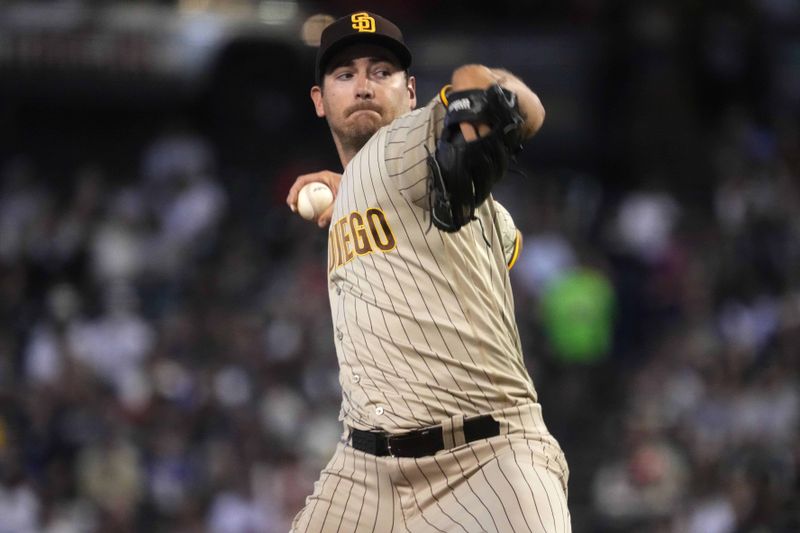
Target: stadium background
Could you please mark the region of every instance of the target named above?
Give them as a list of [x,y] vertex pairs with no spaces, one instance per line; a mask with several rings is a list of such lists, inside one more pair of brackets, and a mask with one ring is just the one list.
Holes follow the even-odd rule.
[[337,16],[366,6],[396,21],[408,35],[422,103],[465,61],[510,68],[538,91],[548,111],[546,125],[496,192],[525,235],[525,248],[512,276],[526,360],[544,405],[547,422],[565,449],[572,469],[570,496],[575,532],[786,532],[800,529],[800,4],[793,0],[679,1],[477,1],[296,2],[289,0],[142,2],[74,1],[4,2],[0,12],[0,532],[152,531],[233,533],[286,531],[337,439],[339,395],[325,283],[325,234],[287,210],[284,197],[296,174],[339,165],[325,124],[314,116],[307,94],[313,79],[313,39],[322,13]]

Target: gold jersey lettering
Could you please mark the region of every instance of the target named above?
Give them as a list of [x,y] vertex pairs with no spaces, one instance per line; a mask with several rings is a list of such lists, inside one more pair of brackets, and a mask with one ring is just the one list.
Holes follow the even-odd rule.
[[364,255],[371,252],[372,249],[364,223],[363,217],[357,212],[352,212],[349,217],[349,219],[355,252],[359,255]]
[[347,217],[344,217],[337,222],[337,226],[339,227],[339,232],[341,236],[344,255],[343,263],[347,263],[353,259],[354,254],[350,246],[351,240],[351,236],[349,230],[348,221]]
[[334,239],[336,242],[337,259],[336,266],[337,268],[345,263],[345,252],[340,223],[339,224],[339,220],[333,227]]
[[369,208],[363,213],[354,211],[338,220],[330,226],[328,244],[328,271],[331,272],[337,268],[349,262],[358,256],[362,256],[377,252],[388,252],[394,249],[396,245],[396,239],[383,211],[376,208]]
[[367,221],[373,238],[377,248],[384,252],[392,251],[396,244],[396,239],[386,219],[384,212],[377,208],[369,208],[366,213]]
[[328,238],[328,272],[332,272],[335,267],[337,263],[336,244],[334,237],[334,232],[330,231]]

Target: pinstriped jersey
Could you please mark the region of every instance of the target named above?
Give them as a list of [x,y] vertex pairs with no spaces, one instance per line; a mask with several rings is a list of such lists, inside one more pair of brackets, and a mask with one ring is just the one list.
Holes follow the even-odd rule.
[[350,427],[398,432],[436,424],[455,415],[471,416],[536,402],[536,392],[524,364],[514,313],[513,298],[501,238],[501,221],[493,200],[485,201],[475,212],[476,219],[456,233],[443,233],[430,224],[427,206],[428,152],[433,153],[443,125],[446,110],[438,96],[424,107],[404,115],[378,131],[355,156],[344,170],[329,229],[328,271],[329,293],[343,399],[339,417]]

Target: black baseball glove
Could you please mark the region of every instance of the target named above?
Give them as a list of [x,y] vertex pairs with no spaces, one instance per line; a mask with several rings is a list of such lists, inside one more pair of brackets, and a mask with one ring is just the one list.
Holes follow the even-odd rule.
[[[455,232],[475,218],[474,212],[488,197],[494,184],[504,176],[510,158],[521,150],[523,118],[519,110],[516,94],[496,84],[485,90],[471,90],[452,93],[446,96],[449,102],[443,132],[437,144],[435,155],[428,155],[427,162],[430,169],[428,188],[432,223],[438,228],[447,232]],[[460,122],[489,124],[491,132],[485,136],[470,142],[465,141],[460,128]]]

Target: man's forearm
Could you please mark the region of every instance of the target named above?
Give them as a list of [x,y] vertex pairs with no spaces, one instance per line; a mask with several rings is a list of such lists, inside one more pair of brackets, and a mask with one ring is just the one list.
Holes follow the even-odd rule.
[[[462,66],[455,70],[452,76],[452,91],[459,91],[477,89],[485,89],[494,84],[498,84],[516,94],[518,100],[520,111],[525,120],[523,131],[525,139],[530,138],[539,130],[543,123],[545,115],[544,109],[538,97],[527,85],[514,75],[505,69],[491,68],[481,65],[472,64]],[[474,136],[472,129],[462,125],[462,131],[468,140]],[[477,128],[481,136],[489,131],[489,126],[482,125]]]

